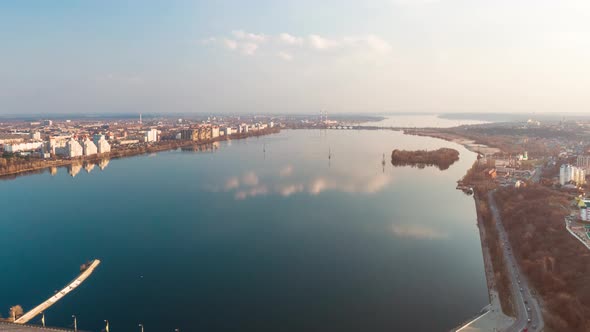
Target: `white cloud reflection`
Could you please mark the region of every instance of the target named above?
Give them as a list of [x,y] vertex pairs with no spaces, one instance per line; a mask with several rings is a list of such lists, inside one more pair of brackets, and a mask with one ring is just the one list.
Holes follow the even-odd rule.
[[392,225],[392,230],[395,235],[399,237],[416,239],[421,240],[428,240],[443,239],[448,237],[448,234],[447,234],[429,226],[412,224],[413,225]]
[[292,165],[288,165],[286,166],[280,170],[279,175],[282,177],[287,177],[292,175],[293,173],[293,167]]
[[320,195],[322,192],[331,191],[343,192],[353,194],[374,194],[386,188],[392,181],[391,175],[379,173],[365,174],[357,172],[350,172],[339,173],[335,171],[321,176],[316,176],[306,179],[296,179],[295,172],[293,165],[287,165],[277,171],[269,173],[272,176],[262,176],[253,171],[248,172],[239,177],[235,176],[226,179],[223,190],[227,192],[233,192],[235,199],[242,200],[253,197],[272,194],[280,195],[284,197],[288,197],[295,194],[304,193],[311,195]]

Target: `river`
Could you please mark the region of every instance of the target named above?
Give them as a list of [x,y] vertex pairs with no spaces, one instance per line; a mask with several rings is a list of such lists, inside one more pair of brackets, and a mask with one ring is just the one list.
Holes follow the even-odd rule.
[[[10,306],[19,303],[27,310],[42,302],[77,275],[79,264],[96,257],[103,262],[86,282],[46,312],[47,325],[71,327],[71,315],[76,313],[81,330],[100,331],[108,318],[111,331],[139,331],[138,323],[143,323],[148,331],[295,331],[446,331],[468,318],[488,303],[482,256],[473,199],[455,189],[456,182],[475,161],[475,154],[454,143],[390,131],[316,130],[285,130],[279,134],[220,143],[217,149],[201,152],[174,151],[114,160],[104,169],[81,170],[74,178],[63,168],[53,175],[48,172],[0,182],[2,209],[0,240],[0,307],[5,317]],[[388,160],[392,149],[433,149],[445,146],[459,150],[461,159],[444,172],[434,168],[393,167]]]

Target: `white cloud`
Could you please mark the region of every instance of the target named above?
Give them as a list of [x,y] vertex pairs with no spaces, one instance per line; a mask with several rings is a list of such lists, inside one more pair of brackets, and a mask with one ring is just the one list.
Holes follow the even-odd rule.
[[292,175],[294,169],[292,165],[287,165],[279,171],[279,176],[282,177],[287,177]]
[[308,40],[312,48],[319,50],[324,50],[337,47],[340,44],[335,40],[325,38],[321,36],[313,34],[315,35],[309,35]]
[[291,61],[293,58],[293,56],[289,53],[282,51],[281,51],[277,53],[277,56],[286,61]]
[[224,44],[228,49],[233,50],[237,49],[238,45],[236,41],[234,40],[228,39],[224,39]]
[[279,40],[283,43],[289,45],[295,45],[299,46],[303,45],[304,41],[304,39],[303,38],[294,36],[287,33],[281,33],[279,36]]
[[282,196],[287,197],[293,194],[301,192],[304,190],[304,186],[301,184],[294,184],[292,185],[288,185],[279,187],[278,191]]
[[236,39],[242,40],[246,40],[255,43],[261,43],[265,42],[267,38],[265,35],[261,34],[250,33],[242,30],[233,30],[232,33]]
[[377,36],[373,35],[369,35],[364,38],[367,45],[371,49],[378,52],[383,53],[387,53],[391,51],[392,47],[388,42],[381,38]]
[[265,186],[258,186],[248,190],[244,190],[236,192],[234,196],[236,200],[243,200],[249,197],[254,197],[262,195],[266,195],[268,192],[268,188]]
[[254,55],[256,52],[259,46],[257,44],[247,42],[249,43],[243,43],[239,45],[240,50],[243,55]]
[[297,55],[309,56],[313,54],[312,52],[321,52],[329,50],[333,51],[333,55],[342,56],[353,55],[357,56],[361,55],[370,59],[374,56],[384,55],[392,51],[392,46],[384,39],[374,34],[341,36],[335,38],[312,34],[305,38],[287,33],[282,33],[272,37],[262,34],[249,33],[243,30],[234,30],[229,37],[210,37],[202,40],[202,44],[207,45],[214,44],[218,42],[222,43],[227,49],[238,52],[243,55],[252,56],[260,52],[267,55],[274,54],[279,58],[286,61],[291,61]]
[[422,225],[393,225],[392,230],[395,235],[401,237],[423,240],[443,239],[448,237],[448,234],[442,232],[431,227]]
[[201,42],[202,44],[207,45],[214,43],[217,41],[217,38],[213,37],[209,37],[209,38],[202,39]]
[[257,175],[253,172],[247,172],[242,178],[242,183],[249,186],[254,186],[258,185],[259,181],[259,179]]
[[226,181],[225,188],[227,191],[238,188],[240,184],[239,181],[240,180],[236,177],[232,177]]
[[390,0],[392,4],[400,6],[419,5],[426,5],[439,2],[441,0]]

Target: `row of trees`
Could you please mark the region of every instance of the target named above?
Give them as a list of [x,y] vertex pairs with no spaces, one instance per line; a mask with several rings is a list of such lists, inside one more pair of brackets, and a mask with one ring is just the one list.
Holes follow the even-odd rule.
[[494,286],[499,295],[502,311],[506,314],[511,316],[515,315],[513,300],[511,293],[510,280],[501,246],[499,237],[493,216],[490,210],[487,199],[487,193],[482,190],[476,190],[476,197],[478,218],[483,225],[485,232],[484,242],[488,249],[494,273]]
[[567,207],[572,199],[564,194],[539,185],[531,185],[524,188],[499,190],[496,195],[496,200],[515,255],[524,273],[542,298],[545,305],[544,323],[553,331],[590,331],[590,251],[566,231],[563,218],[569,213]]

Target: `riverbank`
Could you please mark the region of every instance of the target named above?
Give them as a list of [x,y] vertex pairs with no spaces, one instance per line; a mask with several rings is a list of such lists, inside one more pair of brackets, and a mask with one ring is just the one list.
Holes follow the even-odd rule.
[[491,155],[502,151],[498,148],[476,143],[474,140],[464,137],[454,133],[446,132],[442,130],[436,129],[412,129],[410,130],[404,130],[404,134],[410,135],[431,137],[441,139],[459,144],[463,146],[470,151],[478,154]]
[[496,286],[493,262],[488,244],[490,240],[486,231],[482,206],[487,206],[485,200],[481,200],[477,192],[474,192],[474,201],[476,209],[477,220],[477,224],[480,236],[481,245],[486,279],[487,283],[489,300],[490,304],[482,309],[481,313],[466,323],[462,324],[457,328],[453,329],[452,332],[481,332],[488,331],[503,330],[513,325],[515,321],[514,318],[504,313],[500,294]]
[[222,141],[274,134],[280,132],[280,128],[276,127],[261,130],[256,132],[234,134],[228,137],[220,137],[204,141],[163,141],[152,144],[148,144],[132,148],[118,149],[114,150],[109,153],[69,159],[40,160],[25,160],[15,165],[10,165],[6,167],[0,167],[0,180],[5,179],[12,179],[20,176],[41,173],[49,169],[74,165],[81,165],[85,163],[96,163],[102,160],[109,159],[107,160],[116,159],[177,149],[179,148],[196,147]]

